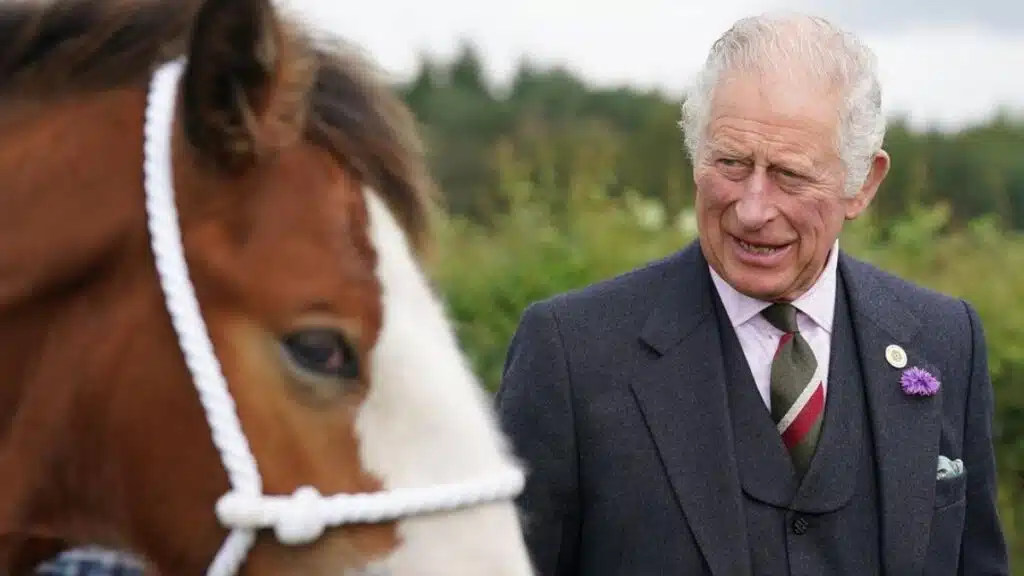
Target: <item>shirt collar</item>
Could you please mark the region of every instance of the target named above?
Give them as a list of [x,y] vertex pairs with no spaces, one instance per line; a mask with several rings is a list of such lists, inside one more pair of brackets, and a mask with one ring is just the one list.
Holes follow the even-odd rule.
[[[831,333],[833,321],[836,289],[838,250],[838,240],[835,240],[823,273],[809,289],[792,303],[795,307],[828,333]],[[726,282],[709,266],[710,273],[724,307],[734,328],[748,322],[771,304],[742,294]]]

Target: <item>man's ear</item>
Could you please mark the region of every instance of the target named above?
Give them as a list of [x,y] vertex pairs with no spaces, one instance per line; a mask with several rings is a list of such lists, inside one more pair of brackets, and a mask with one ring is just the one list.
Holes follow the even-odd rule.
[[869,171],[861,187],[853,197],[846,198],[844,203],[845,209],[845,216],[846,220],[852,220],[860,216],[871,203],[888,172],[891,164],[889,155],[883,150],[879,150],[873,157]]

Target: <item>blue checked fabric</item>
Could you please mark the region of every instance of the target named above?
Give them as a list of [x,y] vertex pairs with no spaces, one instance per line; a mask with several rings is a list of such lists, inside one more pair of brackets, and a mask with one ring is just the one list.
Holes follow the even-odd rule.
[[36,576],[143,576],[144,572],[143,566],[135,558],[116,552],[100,548],[87,547],[68,550],[55,558],[37,567],[35,572]]

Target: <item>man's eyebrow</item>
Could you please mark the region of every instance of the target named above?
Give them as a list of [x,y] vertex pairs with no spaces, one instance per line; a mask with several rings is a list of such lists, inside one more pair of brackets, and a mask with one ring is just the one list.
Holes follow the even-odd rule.
[[737,156],[744,156],[748,155],[748,152],[743,151],[741,147],[729,141],[720,141],[718,142],[712,142],[709,147],[712,153],[717,154],[727,154]]
[[818,163],[814,160],[805,156],[798,155],[782,154],[771,162],[771,165],[777,167],[807,174],[819,170]]

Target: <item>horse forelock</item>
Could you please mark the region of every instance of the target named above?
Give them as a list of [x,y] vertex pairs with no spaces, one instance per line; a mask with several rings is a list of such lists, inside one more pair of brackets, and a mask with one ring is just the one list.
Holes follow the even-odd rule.
[[[277,121],[301,123],[297,128],[313,143],[325,148],[376,190],[393,210],[419,255],[429,253],[430,212],[438,197],[427,166],[414,118],[375,66],[354,47],[310,33],[298,18],[282,12],[276,14],[284,48],[278,76]],[[0,88],[0,111],[81,97],[87,92],[103,91],[129,86],[143,88],[153,70],[166,61],[187,55],[194,20],[203,0],[8,0],[0,4]]]

